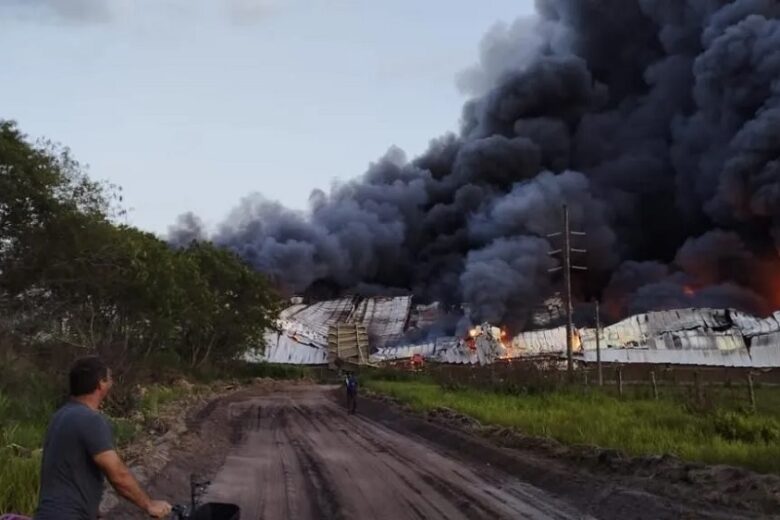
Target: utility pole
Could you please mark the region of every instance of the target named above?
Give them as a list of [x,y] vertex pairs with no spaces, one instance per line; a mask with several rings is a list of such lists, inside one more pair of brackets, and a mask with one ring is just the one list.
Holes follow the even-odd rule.
[[563,231],[557,233],[549,234],[548,237],[551,238],[563,235],[563,248],[548,252],[552,256],[562,253],[563,265],[549,270],[549,272],[555,272],[563,269],[564,283],[564,303],[566,314],[566,337],[567,359],[567,373],[571,382],[573,379],[573,347],[572,340],[573,328],[571,286],[571,270],[587,270],[586,267],[571,264],[571,253],[586,253],[585,249],[576,249],[571,247],[571,236],[585,236],[585,232],[578,232],[570,230],[568,207],[565,203],[562,207],[562,223]]
[[601,358],[600,345],[601,327],[600,322],[599,301],[598,298],[595,302],[596,306],[595,310],[596,318],[596,351],[597,363],[598,385],[603,387],[603,378]]

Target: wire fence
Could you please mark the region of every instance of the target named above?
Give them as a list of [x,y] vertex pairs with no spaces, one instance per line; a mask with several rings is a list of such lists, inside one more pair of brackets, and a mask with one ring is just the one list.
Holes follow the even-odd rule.
[[737,404],[744,408],[757,409],[762,391],[780,386],[780,369],[775,368],[769,369],[640,364],[602,364],[601,379],[595,364],[579,364],[571,379],[559,359],[505,362],[484,366],[428,364],[423,371],[442,387],[450,389],[471,388],[510,393],[539,393],[565,389],[584,392],[601,391],[625,399],[635,398],[654,399],[673,398],[682,400],[695,407],[716,407],[721,403]]

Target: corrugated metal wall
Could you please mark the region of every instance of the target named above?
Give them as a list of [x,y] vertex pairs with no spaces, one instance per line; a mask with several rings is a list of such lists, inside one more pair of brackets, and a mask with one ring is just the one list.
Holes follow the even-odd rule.
[[[682,364],[743,367],[780,367],[780,312],[763,320],[734,310],[706,309],[681,309],[635,315],[603,329],[601,333],[602,358],[605,362]],[[524,332],[516,336],[508,343],[505,357],[516,358],[543,354],[564,356],[566,345],[565,327]],[[431,358],[445,363],[474,364],[480,362],[477,353],[457,344],[457,340],[447,348],[436,350]],[[596,330],[584,328],[577,331],[582,344],[576,351],[579,359],[596,362]],[[382,350],[381,359],[407,358],[408,347]]]
[[[340,321],[361,322],[368,328],[372,347],[378,349],[370,356],[373,362],[409,358],[418,353],[428,359],[446,363],[473,364],[490,362],[492,356],[514,358],[528,356],[565,354],[566,341],[565,327],[524,332],[507,341],[504,349],[493,344],[479,348],[471,348],[458,338],[441,338],[408,345],[388,346],[402,337],[412,304],[411,296],[390,298],[344,298],[307,305],[292,305],[280,314],[281,334],[269,332],[266,336],[267,350],[263,359],[271,362],[305,364],[323,364],[327,362],[327,328]],[[780,367],[780,311],[763,320],[734,310],[712,309],[680,309],[634,315],[601,330],[602,359],[609,362],[686,364],[741,367]],[[585,361],[595,361],[596,330],[586,328],[577,330],[581,342],[576,354]]]

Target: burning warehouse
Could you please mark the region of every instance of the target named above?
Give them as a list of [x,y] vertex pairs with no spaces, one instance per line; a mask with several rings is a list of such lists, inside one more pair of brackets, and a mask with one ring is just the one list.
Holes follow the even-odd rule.
[[[587,269],[572,281],[576,314],[584,302],[599,298],[613,328],[641,330],[641,316],[652,322],[661,310],[689,309],[698,324],[691,330],[665,321],[651,337],[632,339],[627,345],[659,352],[683,351],[687,345],[732,343],[746,352],[756,347],[757,336],[736,318],[723,332],[708,317],[728,309],[763,318],[761,327],[773,328],[773,312],[780,308],[780,86],[780,59],[780,4],[772,1],[539,0],[536,18],[494,28],[484,37],[479,64],[464,72],[461,83],[470,97],[463,107],[460,128],[433,140],[425,153],[411,159],[394,147],[368,167],[363,176],[311,193],[307,212],[294,211],[256,195],[245,198],[209,239],[237,253],[269,277],[284,294],[308,294],[323,303],[286,311],[281,319],[296,331],[268,338],[271,359],[296,358],[288,338],[297,337],[312,350],[302,358],[316,361],[324,324],[341,320],[343,312],[355,323],[365,323],[377,356],[411,325],[412,305],[392,295],[411,294],[420,302],[438,302],[448,310],[466,302],[471,323],[507,324],[510,331],[529,331],[535,320],[545,331],[523,332],[519,349],[559,348],[555,305],[540,313],[538,306],[561,290],[547,272],[559,266],[547,253],[557,247],[547,236],[560,231],[560,207],[568,205],[572,228],[587,233],[577,247],[587,251],[576,260]],[[190,214],[171,233],[172,242],[186,243],[205,234]],[[462,337],[457,318],[443,323],[435,337]],[[364,295],[363,301],[391,308],[362,309],[343,294]],[[408,343],[431,349],[429,337],[416,337]],[[583,340],[586,357],[591,347]]]
[[[284,310],[279,321],[280,331],[269,331],[265,338],[267,345],[265,355],[253,359],[273,362],[317,365],[328,363],[328,330],[338,323],[363,325],[367,330],[370,361],[376,363],[407,359],[419,354],[427,360],[444,363],[489,364],[498,360],[541,356],[564,357],[566,347],[566,327],[526,331],[510,337],[506,330],[486,323],[469,329],[462,337],[438,335],[414,340],[414,328],[409,324],[419,322],[419,312],[429,310],[426,306],[413,306],[410,296],[365,298],[352,297],[320,302],[311,305],[295,304]],[[780,367],[780,313],[761,319],[730,309],[681,309],[637,314],[600,330],[602,358],[606,362],[680,364],[750,367]],[[595,362],[596,330],[591,328],[575,329],[575,353],[578,359]]]

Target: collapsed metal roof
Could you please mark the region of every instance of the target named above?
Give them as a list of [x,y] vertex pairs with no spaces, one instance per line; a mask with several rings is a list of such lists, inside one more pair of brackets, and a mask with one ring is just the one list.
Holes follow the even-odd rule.
[[[511,339],[494,337],[493,327],[482,325],[483,334],[470,343],[463,338],[449,337],[431,338],[411,344],[399,343],[408,327],[431,325],[439,311],[438,305],[416,306],[413,310],[411,296],[366,298],[348,297],[306,305],[298,303],[287,308],[279,315],[279,332],[269,331],[265,337],[267,347],[264,356],[251,359],[282,363],[307,364],[323,364],[327,362],[327,333],[330,326],[339,323],[361,323],[367,327],[373,351],[372,362],[407,359],[418,353],[427,359],[447,363],[488,364],[499,358],[518,358],[543,355],[561,355],[565,354],[566,336],[565,327],[522,332]],[[780,367],[780,312],[762,319],[731,309],[680,309],[634,315],[601,330],[601,359],[608,362],[684,364],[746,367]],[[577,357],[589,362],[596,360],[596,330],[589,328],[577,329]]]
[[[603,329],[601,334],[602,360],[627,363],[658,363],[750,367],[780,367],[780,312],[762,319],[731,309],[681,309],[635,315]],[[596,330],[582,328],[579,332],[582,342],[583,358],[587,361],[596,361]]]
[[355,296],[323,301],[308,305],[300,303],[293,304],[282,311],[277,321],[278,331],[270,331],[265,334],[266,349],[264,355],[249,355],[248,360],[281,363],[304,364],[327,364],[327,337],[329,328],[340,323],[353,323],[366,325],[371,345],[375,347],[382,347],[401,338],[405,330],[411,307],[411,296],[362,298]]

